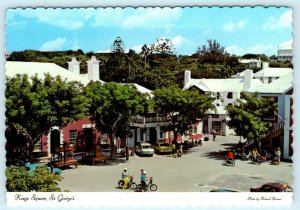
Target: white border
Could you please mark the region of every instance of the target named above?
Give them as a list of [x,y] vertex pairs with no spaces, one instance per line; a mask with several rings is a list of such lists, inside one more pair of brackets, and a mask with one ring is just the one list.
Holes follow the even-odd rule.
[[[295,81],[300,81],[299,62],[296,58],[300,58],[299,40],[300,30],[300,2],[297,0],[214,0],[187,0],[183,1],[177,0],[127,0],[105,0],[101,1],[97,0],[67,0],[63,1],[59,0],[3,0],[0,5],[0,49],[1,53],[0,60],[0,67],[1,71],[0,76],[0,88],[1,92],[0,97],[0,116],[1,120],[0,128],[1,132],[0,155],[1,159],[0,164],[1,175],[0,176],[0,183],[2,184],[0,198],[1,198],[0,205],[1,209],[9,209],[6,205],[5,178],[5,146],[4,127],[5,111],[4,103],[5,99],[4,94],[5,87],[4,82],[4,64],[5,60],[4,56],[5,48],[5,11],[7,8],[28,7],[93,7],[122,6],[120,7],[132,6],[136,7],[141,6],[224,6],[289,6],[293,8],[293,13],[294,27],[293,31],[294,49],[294,58],[293,62],[294,66],[294,125],[294,162],[293,166],[294,184],[294,193],[293,197],[294,201],[290,209],[298,209],[300,202],[299,165],[300,155],[298,151],[300,147],[300,142],[296,142],[300,136],[300,131],[295,128],[299,127],[300,121],[299,115],[300,105],[299,97],[300,95],[300,83]],[[184,208],[195,208],[188,200],[188,198],[192,198],[198,204],[198,198],[192,193],[187,193],[178,195],[171,193],[172,197],[168,197],[168,195],[159,193],[152,194],[144,193],[146,194],[134,195],[138,203],[144,197],[149,200],[148,209],[158,208],[150,204],[158,201],[163,202],[163,198],[169,200],[177,205],[175,206],[166,204],[164,205],[159,205],[160,209],[165,207],[177,209]],[[85,196],[92,196],[94,200],[90,202],[91,206],[104,198],[111,199],[112,195],[109,198],[110,192],[100,196],[93,193],[75,193],[80,201]],[[243,200],[243,194],[236,195],[238,199],[233,200],[230,198],[224,200],[228,205],[225,206],[229,209],[233,208],[229,204],[234,204]],[[227,196],[222,194],[214,196],[213,202],[226,198]],[[128,209],[121,204],[127,201],[117,200],[113,199],[114,203],[120,207]],[[181,206],[177,200],[187,199],[185,204]],[[130,199],[128,194],[122,194],[121,199],[125,198]],[[209,200],[213,196],[205,197],[199,199]],[[214,208],[219,209],[221,206],[211,206],[210,209]],[[106,208],[112,208],[112,206],[102,206]],[[288,203],[291,198],[286,198]],[[71,207],[79,207],[77,204]],[[226,209],[224,205],[221,209]],[[254,207],[248,207],[250,210]],[[134,206],[138,208],[142,206]],[[52,205],[46,205],[52,207]]]

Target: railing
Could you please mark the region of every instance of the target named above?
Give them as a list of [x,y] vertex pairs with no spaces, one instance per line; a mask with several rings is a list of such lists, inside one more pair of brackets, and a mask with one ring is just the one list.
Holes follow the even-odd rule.
[[275,132],[280,129],[284,127],[284,122],[282,122],[274,124],[271,128],[270,133]]
[[147,118],[139,117],[135,117],[133,120],[134,123],[142,124],[151,123],[169,122],[171,119],[171,118],[167,116],[162,116],[164,117],[151,117]]

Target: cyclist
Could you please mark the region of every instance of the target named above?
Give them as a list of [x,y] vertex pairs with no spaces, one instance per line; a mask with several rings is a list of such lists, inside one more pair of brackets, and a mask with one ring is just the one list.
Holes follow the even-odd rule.
[[230,150],[227,155],[226,159],[229,160],[233,160],[234,158],[234,152],[231,150]]
[[122,179],[124,183],[123,188],[123,190],[128,187],[129,178],[128,180],[128,178],[129,176],[127,172],[127,168],[124,168],[122,174]]
[[142,170],[144,171],[142,172],[140,180],[144,190],[145,188],[146,190],[147,185],[146,182],[148,179],[146,176],[146,171]]

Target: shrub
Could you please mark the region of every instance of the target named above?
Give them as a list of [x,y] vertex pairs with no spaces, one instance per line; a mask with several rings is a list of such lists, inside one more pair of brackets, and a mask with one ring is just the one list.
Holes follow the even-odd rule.
[[28,192],[32,191],[41,192],[60,192],[61,190],[58,185],[58,180],[59,182],[62,178],[61,176],[56,174],[52,174],[47,170],[46,166],[38,166],[35,170],[34,172],[30,173],[27,171],[25,167],[9,166],[6,170],[6,179],[7,177],[6,186],[8,192]]

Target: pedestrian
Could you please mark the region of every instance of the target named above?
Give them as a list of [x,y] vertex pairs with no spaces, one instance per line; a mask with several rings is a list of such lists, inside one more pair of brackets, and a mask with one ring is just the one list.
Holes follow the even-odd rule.
[[181,143],[179,147],[179,151],[180,157],[181,157],[183,153],[183,145]]
[[173,141],[172,144],[172,149],[173,149],[172,153],[174,158],[176,158],[177,152],[175,141]]
[[216,132],[213,128],[213,141],[217,140],[216,139]]
[[280,147],[278,147],[275,152],[277,163],[278,161],[278,165],[280,162],[281,155],[281,151]]

